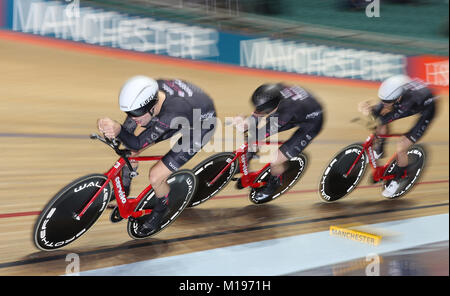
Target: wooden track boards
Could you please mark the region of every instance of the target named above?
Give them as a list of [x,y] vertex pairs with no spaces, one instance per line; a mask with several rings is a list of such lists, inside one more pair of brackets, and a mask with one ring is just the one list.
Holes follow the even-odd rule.
[[[306,150],[310,163],[305,175],[290,193],[272,203],[258,206],[249,203],[246,189],[238,192],[231,183],[219,196],[196,208],[187,209],[172,226],[154,238],[135,242],[127,236],[126,223],[112,224],[108,221],[109,209],[86,234],[72,245],[60,251],[40,253],[32,243],[32,230],[37,214],[51,197],[63,186],[81,175],[105,172],[117,157],[110,149],[100,143],[88,139],[89,134],[96,131],[96,120],[103,115],[122,121],[124,117],[117,107],[117,95],[122,83],[132,75],[141,74],[159,78],[178,78],[188,80],[204,88],[214,99],[220,118],[251,112],[248,97],[260,83],[282,80],[277,76],[238,74],[225,71],[191,69],[188,64],[139,61],[29,44],[0,39],[0,111],[2,122],[0,145],[3,168],[0,173],[0,275],[53,275],[64,274],[66,266],[65,255],[72,252],[81,255],[81,268],[85,270],[232,245],[305,233],[327,230],[330,224],[366,224],[448,212],[448,144],[449,124],[448,95],[444,95],[435,121],[423,139],[430,152],[427,169],[419,186],[405,198],[397,201],[389,201],[380,196],[380,187],[370,185],[365,177],[360,188],[339,203],[325,204],[320,201],[317,192],[319,176],[327,162],[342,146],[364,140],[369,132],[348,121],[357,115],[356,104],[363,99],[376,99],[376,88],[363,84],[327,82],[298,78],[283,81],[303,85],[318,97],[326,108],[326,120],[323,131]],[[141,164],[140,175],[135,181],[132,193],[136,193],[145,186],[149,164]],[[395,124],[394,131],[406,131],[415,119],[407,118]],[[164,154],[168,149],[169,143],[159,143],[148,154]],[[186,167],[190,168],[213,153],[200,152]],[[286,131],[280,138],[285,140],[291,133]],[[391,152],[394,146],[388,145]]]

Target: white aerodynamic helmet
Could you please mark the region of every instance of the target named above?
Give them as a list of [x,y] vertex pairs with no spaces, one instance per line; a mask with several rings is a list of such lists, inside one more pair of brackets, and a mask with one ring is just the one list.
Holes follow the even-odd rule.
[[411,82],[411,78],[405,75],[395,75],[385,80],[381,85],[378,92],[378,95],[381,100],[385,102],[391,102],[399,98],[403,94],[405,90],[404,86],[408,83]]
[[138,117],[143,115],[147,112],[157,103],[158,83],[154,79],[144,76],[134,76],[124,83],[120,91],[119,98],[119,105],[121,110],[134,117]]

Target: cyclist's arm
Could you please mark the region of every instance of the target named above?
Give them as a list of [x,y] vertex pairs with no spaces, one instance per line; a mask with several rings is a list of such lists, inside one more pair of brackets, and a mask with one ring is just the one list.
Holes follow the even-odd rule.
[[137,127],[137,125],[135,121],[129,116],[127,116],[122,124],[122,128],[126,129],[129,133],[134,133]]
[[131,133],[124,128],[122,128],[118,136],[125,146],[132,150],[137,151],[147,147],[152,144],[159,142],[159,140],[163,138],[164,134],[168,133],[170,129],[170,126],[161,120],[156,118],[152,120],[145,130],[137,136]]
[[280,104],[277,110],[266,118],[266,122],[264,126],[258,129],[258,139],[266,138],[279,132],[289,123],[293,117],[292,111],[289,108],[288,104]]
[[370,112],[373,117],[377,118],[381,116],[381,112],[384,106],[383,103],[379,103],[376,105],[371,107],[371,112]]
[[[401,103],[401,105],[397,106],[397,105],[392,108],[394,109],[384,114],[382,113],[377,113],[375,117],[379,119],[383,125],[387,124],[395,120],[407,117],[408,117],[418,112],[413,110],[417,110],[417,103],[415,100],[411,99]],[[383,110],[381,108],[380,112]]]

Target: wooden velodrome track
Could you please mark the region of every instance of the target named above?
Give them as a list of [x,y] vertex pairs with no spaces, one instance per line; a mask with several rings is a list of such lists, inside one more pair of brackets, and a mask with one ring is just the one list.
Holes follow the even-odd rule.
[[[326,204],[319,199],[317,191],[319,177],[327,161],[343,146],[366,138],[368,132],[360,126],[348,122],[357,115],[356,105],[359,101],[376,97],[377,84],[328,79],[317,79],[293,75],[206,65],[202,63],[187,62],[78,45],[71,43],[0,31],[0,110],[2,125],[0,144],[2,169],[0,175],[0,275],[55,275],[64,274],[67,264],[65,257],[69,252],[80,255],[82,271],[103,267],[257,241],[325,230],[331,225],[354,224],[368,224],[448,212],[449,150],[449,117],[448,92],[443,94],[438,115],[422,142],[427,143],[430,153],[428,165],[420,184],[405,198],[395,201],[385,200],[380,194],[380,186],[369,184],[367,173],[359,189],[338,203]],[[251,112],[247,98],[259,84],[269,81],[283,81],[300,84],[315,94],[326,108],[326,121],[323,131],[307,149],[310,161],[306,174],[290,193],[271,203],[257,206],[249,202],[246,189],[239,191],[231,184],[215,198],[195,208],[187,209],[173,225],[152,239],[135,241],[128,236],[125,221],[115,225],[109,222],[110,210],[106,210],[102,217],[83,237],[64,249],[52,252],[42,252],[35,248],[32,239],[32,229],[39,212],[56,192],[67,183],[80,176],[92,173],[102,173],[109,169],[117,157],[109,148],[97,141],[88,140],[88,135],[96,130],[96,120],[103,115],[122,121],[124,117],[117,107],[118,90],[125,80],[136,74],[188,80],[204,88],[214,99],[220,118]],[[149,164],[143,163],[140,167],[140,176],[135,179],[132,193],[137,194],[145,186]],[[406,131],[414,119],[409,117],[395,124],[394,131]],[[169,143],[160,143],[145,154],[164,154],[168,149]],[[185,167],[190,168],[212,153],[201,152]],[[289,136],[288,132],[281,135],[281,140]]]

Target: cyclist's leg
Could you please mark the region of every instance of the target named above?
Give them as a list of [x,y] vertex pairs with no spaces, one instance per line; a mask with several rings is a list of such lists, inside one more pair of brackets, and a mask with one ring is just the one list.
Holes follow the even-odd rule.
[[[297,146],[296,140],[299,136],[304,131],[305,127],[304,125],[302,131],[300,127],[293,135],[292,135],[290,139],[285,142],[277,151],[275,158],[271,161],[270,166],[271,170],[270,171],[272,176],[280,176],[287,168],[287,161],[293,157],[286,156],[290,154],[289,150],[293,150],[294,146]],[[298,127],[298,125],[292,124],[288,124],[278,131],[281,132],[286,131],[290,129]],[[296,155],[299,155],[295,152],[292,152]]]
[[397,150],[396,148],[397,155],[397,159],[398,167],[401,168],[406,168],[408,164],[408,159],[407,152],[410,147],[414,144],[408,137],[404,136],[401,136],[397,144]]
[[323,121],[322,115],[313,121],[307,123],[303,123],[299,129],[279,148],[277,157],[271,164],[271,174],[267,183],[268,184],[256,193],[255,198],[260,199],[264,198],[268,195],[273,194],[282,184],[281,175],[287,168],[287,161],[295,157],[300,154],[319,133],[322,127]]
[[[128,166],[124,166],[121,173],[122,180],[126,196],[129,196],[131,189],[131,183],[130,170]],[[122,124],[122,128],[123,128],[127,131],[132,134],[134,134],[137,128],[136,122],[130,117],[128,115]],[[137,170],[138,166],[138,162],[132,162],[131,160],[131,164],[134,170]],[[140,152],[141,151],[136,151],[138,152],[132,152],[130,156],[135,157],[139,156]]]
[[276,159],[270,163],[270,167],[271,169],[270,171],[271,175],[276,176],[278,176],[282,174],[286,169],[286,163],[288,160],[288,159],[283,152],[282,153],[280,149],[278,149]]
[[406,174],[408,163],[408,157],[407,152],[410,146],[414,144],[407,136],[402,136],[397,144],[397,165],[393,174],[395,175],[393,180],[389,184],[383,191],[382,194],[385,197],[392,197],[397,191],[400,186],[402,176]]
[[[374,146],[375,158],[377,159],[381,158],[384,153],[384,149],[386,141],[386,138],[379,138],[376,142]],[[381,125],[376,128],[376,134],[381,135],[385,134],[389,134],[389,127],[386,123],[386,125]]]
[[288,160],[293,158],[300,154],[311,142],[320,132],[322,128],[323,124],[323,118],[321,115],[314,120],[310,122],[301,124],[301,127],[292,135],[290,139],[285,142],[279,149],[284,155]]
[[149,176],[150,183],[154,189],[155,195],[158,199],[152,212],[142,225],[141,224],[140,234],[146,235],[154,229],[159,226],[162,220],[169,210],[169,202],[170,186],[166,183],[167,179],[172,173],[176,171],[191,159],[212,137],[215,125],[209,129],[204,129],[201,133],[200,142],[196,141],[191,132],[190,137],[188,140],[189,145],[186,146],[186,141],[183,141],[183,137],[181,137],[171,150],[159,161],[155,165],[151,170]]
[[[185,164],[200,151],[203,146],[211,140],[215,130],[215,118],[210,118],[213,124],[209,125],[206,125],[204,129],[201,129],[200,133],[196,134],[197,131],[195,131],[192,128],[188,137],[182,136],[172,148],[161,160],[166,169],[171,171],[167,176],[172,172],[176,171]],[[162,187],[162,193],[166,192],[168,188]],[[161,180],[155,180],[158,182]]]
[[167,178],[174,172],[178,171],[180,167],[191,158],[190,152],[186,152],[182,150],[177,150],[176,146],[180,145],[182,141],[180,138],[177,144],[159,161],[152,167],[149,173],[149,181],[153,188],[156,196],[159,200],[159,202],[154,210],[161,212],[165,211],[167,207],[168,203],[168,198],[170,191],[170,187],[167,183]]
[[402,177],[407,174],[408,162],[408,157],[407,153],[410,147],[415,143],[423,136],[429,125],[432,121],[434,117],[435,112],[435,108],[434,104],[430,104],[428,108],[423,111],[420,117],[417,122],[410,131],[400,138],[397,144],[397,166],[394,179],[393,179],[382,193],[382,195],[386,197],[390,197],[394,195],[399,187]]
[[169,151],[166,155],[151,168],[149,172],[149,181],[155,193],[156,201],[153,207],[152,212],[143,222],[140,226],[138,232],[141,235],[146,236],[159,226],[164,216],[168,213],[169,209],[168,202],[169,204],[168,196],[170,192],[170,188],[166,181],[170,174],[175,170],[171,168],[169,169],[168,165],[163,161],[166,160],[167,162],[167,157],[171,151]]
[[210,117],[211,125],[206,125],[204,129],[202,129],[198,135],[195,130],[192,129],[186,142],[183,135],[167,154],[155,166],[157,170],[154,174],[150,173],[150,184],[153,186],[152,180],[157,187],[154,189],[156,197],[167,197],[170,191],[170,187],[166,182],[168,176],[172,173],[176,171],[197,154],[206,143],[210,141],[214,133],[216,120]]
[[[131,172],[127,165],[125,165],[122,170],[121,175],[125,193],[127,197],[128,197],[131,191],[131,183],[132,179],[130,175]],[[138,162],[134,161],[130,161],[132,168],[136,171],[138,168]],[[131,155],[131,157],[136,157],[138,156],[140,152],[132,152]]]
[[149,182],[152,186],[153,189],[155,193],[155,196],[159,198],[167,196],[170,190],[170,188],[166,182],[166,181],[168,177],[174,170],[169,169],[163,160],[159,160],[150,170],[149,173]]
[[[401,137],[397,145],[397,156],[398,166],[405,169],[408,165],[408,158],[407,153],[408,149],[422,137],[428,128],[434,117],[435,113],[435,107],[434,103],[428,106],[422,113],[420,117],[416,123],[408,133]],[[402,176],[403,171],[398,173]]]

